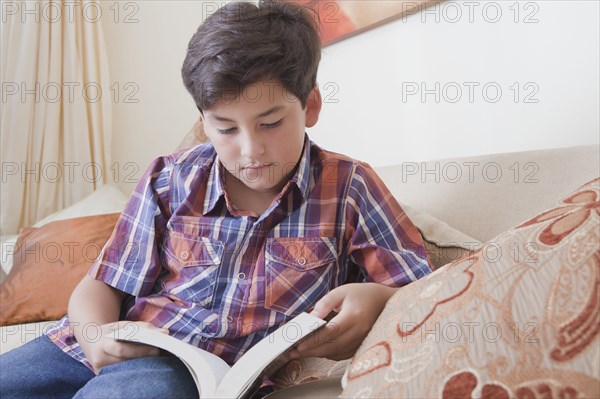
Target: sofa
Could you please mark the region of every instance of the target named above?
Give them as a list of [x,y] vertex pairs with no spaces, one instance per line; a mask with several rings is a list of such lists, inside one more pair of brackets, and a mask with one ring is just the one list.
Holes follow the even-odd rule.
[[[312,397],[600,397],[600,180],[600,145],[495,154],[421,162],[408,162],[375,169],[423,235],[435,271],[427,277],[405,287],[393,296],[352,360],[338,361],[312,358],[290,361],[271,378],[281,388],[269,398]],[[40,335],[53,321],[30,320],[26,323],[7,325],[0,328],[0,354]],[[99,206],[96,197],[77,209],[56,215],[44,223],[68,223],[71,217],[81,216],[82,211],[108,214],[119,211],[124,199],[111,187]],[[185,146],[194,145],[194,141],[186,137]],[[8,252],[3,244],[3,263]]]

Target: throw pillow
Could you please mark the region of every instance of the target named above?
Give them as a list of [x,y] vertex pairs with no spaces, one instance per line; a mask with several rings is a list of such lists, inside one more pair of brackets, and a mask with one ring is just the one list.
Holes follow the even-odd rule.
[[352,360],[343,379],[345,386],[341,398],[367,397],[514,398],[560,397],[600,397],[600,239],[600,179],[596,179],[577,190],[557,206],[498,236],[484,245],[472,255],[442,267],[430,275],[405,287],[393,296]]
[[420,232],[423,238],[425,246],[434,270],[450,262],[468,255],[481,246],[481,242],[455,229],[444,222],[436,218],[431,215],[420,211],[406,204],[401,204],[403,209]]
[[350,361],[350,359],[340,361],[336,361],[324,358],[312,357],[295,360],[291,360],[282,367],[270,378],[276,384],[277,389],[281,389],[290,387],[313,381],[322,380],[334,377],[338,379],[343,375],[346,368]]
[[23,228],[17,242],[12,269],[0,286],[0,325],[7,325],[59,319],[67,313],[68,300],[75,287],[81,280],[93,263],[111,234],[118,219],[119,213],[69,219],[52,222],[40,228]]

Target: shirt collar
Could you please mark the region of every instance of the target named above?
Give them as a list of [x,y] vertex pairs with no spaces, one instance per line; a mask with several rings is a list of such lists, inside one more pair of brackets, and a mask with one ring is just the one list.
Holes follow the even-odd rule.
[[305,133],[303,152],[294,175],[291,177],[290,181],[294,183],[298,188],[302,196],[303,201],[308,197],[308,193],[310,188],[310,180],[312,175],[310,172],[311,159],[310,158],[312,143],[308,137],[309,136]]
[[224,194],[224,185],[222,179],[222,173],[218,156],[216,152],[212,158],[212,164],[210,167],[210,172],[208,177],[203,211],[203,216],[213,210],[219,200]]
[[[215,153],[210,168],[210,172],[207,181],[207,185],[204,204],[203,216],[213,210],[220,198],[225,195],[223,175],[222,167],[217,154]],[[310,154],[312,143],[305,132],[303,149],[301,157],[298,163],[297,167],[288,184],[286,184],[280,196],[290,187],[289,183],[297,185],[303,201],[307,198],[310,187],[310,180],[311,176],[310,169]]]

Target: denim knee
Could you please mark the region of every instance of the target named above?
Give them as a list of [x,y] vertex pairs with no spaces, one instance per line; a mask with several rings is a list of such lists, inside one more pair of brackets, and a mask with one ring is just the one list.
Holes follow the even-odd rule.
[[103,367],[98,375],[87,383],[73,398],[76,399],[106,397],[115,398],[198,398],[198,392],[194,381],[187,368],[179,359],[169,356],[152,356],[128,360]]
[[4,398],[70,398],[93,377],[94,373],[85,366],[65,353],[46,336],[41,336],[0,356],[0,397]]

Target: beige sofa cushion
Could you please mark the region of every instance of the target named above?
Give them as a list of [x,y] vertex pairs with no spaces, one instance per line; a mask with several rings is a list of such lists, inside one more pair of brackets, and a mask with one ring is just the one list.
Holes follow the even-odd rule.
[[600,179],[596,179],[570,195],[557,205],[494,238],[473,255],[445,266],[430,275],[407,286],[393,296],[352,360],[345,377],[346,386],[341,398],[371,397],[460,398],[600,397]]
[[600,175],[600,145],[590,145],[577,147],[466,157],[420,163],[405,162],[401,165],[374,168],[401,204],[406,204],[442,220],[452,227],[482,242],[486,241],[515,225],[520,221],[549,207],[584,183]]

